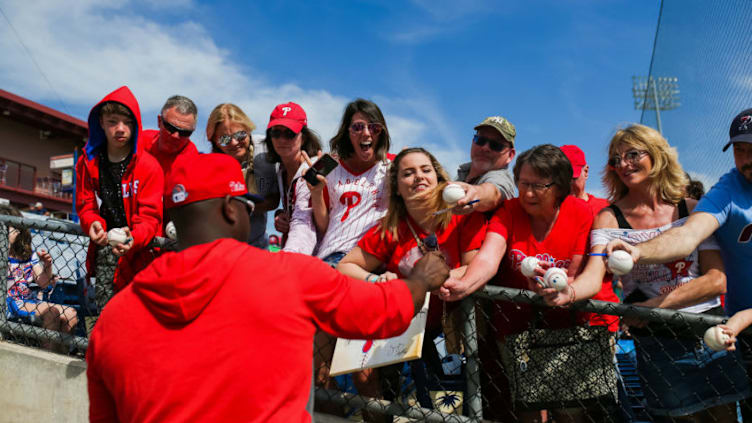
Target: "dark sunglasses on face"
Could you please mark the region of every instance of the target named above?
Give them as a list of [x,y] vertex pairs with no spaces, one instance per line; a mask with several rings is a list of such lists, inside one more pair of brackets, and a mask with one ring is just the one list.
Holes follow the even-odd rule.
[[246,207],[250,216],[253,213],[255,209],[255,203],[249,199],[241,196],[232,196],[231,199],[234,200],[238,201],[244,204]]
[[292,139],[298,134],[296,134],[291,130],[286,128],[284,129],[272,129],[270,132],[270,136],[273,138],[281,138]]
[[503,151],[505,148],[509,147],[509,144],[505,142],[501,142],[485,137],[476,134],[473,138],[473,142],[480,147],[482,147],[487,144],[492,151],[499,152]]
[[245,139],[249,134],[245,131],[239,131],[229,135],[223,135],[218,138],[218,143],[220,147],[225,147],[229,145],[233,139],[239,142]]
[[161,115],[161,121],[164,128],[168,133],[173,134],[177,132],[180,137],[184,138],[188,138],[195,131],[192,129],[185,129],[179,128],[171,124]]
[[643,155],[647,154],[647,151],[641,150],[631,150],[620,156],[616,155],[612,156],[608,161],[608,165],[613,168],[621,167],[624,164],[630,164],[634,165],[641,159]]
[[363,122],[356,122],[351,124],[350,128],[349,128],[351,132],[358,134],[363,132],[367,127],[370,134],[375,137],[379,135],[382,131],[382,127],[381,124],[373,122],[367,124]]

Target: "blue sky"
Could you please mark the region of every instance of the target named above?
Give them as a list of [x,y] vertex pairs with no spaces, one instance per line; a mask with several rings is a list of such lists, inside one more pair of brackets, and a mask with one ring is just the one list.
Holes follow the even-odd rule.
[[396,151],[405,146],[420,145],[432,150],[453,176],[457,165],[469,159],[469,145],[474,125],[488,115],[503,115],[516,125],[518,153],[536,144],[580,144],[596,172],[591,172],[589,191],[601,193],[598,174],[605,161],[605,148],[612,132],[622,124],[639,120],[641,114],[632,107],[631,76],[648,74],[659,1],[448,1],[286,1],[264,2],[171,0],[158,2],[118,0],[105,3],[89,0],[72,2],[0,0],[0,6],[8,20],[0,16],[0,88],[85,119],[89,108],[105,94],[123,84],[129,85],[139,99],[145,128],[155,127],[158,110],[168,96],[178,93],[191,97],[199,105],[199,125],[193,139],[201,151],[209,149],[204,134],[206,116],[219,102],[233,102],[243,107],[258,126],[264,129],[273,105],[290,100],[299,102],[309,114],[309,124],[326,142],[334,134],[345,104],[358,96],[375,100],[385,113]]

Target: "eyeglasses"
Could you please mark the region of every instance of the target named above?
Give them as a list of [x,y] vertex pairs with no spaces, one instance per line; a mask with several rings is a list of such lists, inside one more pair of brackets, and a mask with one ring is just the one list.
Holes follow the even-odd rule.
[[531,183],[520,181],[518,183],[518,189],[526,188],[524,190],[531,190],[536,193],[541,193],[549,188],[555,184],[552,182],[547,184]]
[[271,138],[279,138],[294,139],[297,134],[292,131],[292,130],[286,128],[284,129],[271,129],[270,134]]
[[244,204],[246,207],[250,216],[253,213],[255,209],[255,203],[251,200],[245,197],[239,196],[232,196],[231,199],[234,200],[238,201]]
[[376,137],[382,132],[383,128],[381,124],[373,122],[367,124],[363,122],[355,122],[350,125],[350,131],[357,134],[362,133],[367,127],[369,132],[372,136]]
[[229,145],[233,139],[239,142],[240,141],[245,139],[249,134],[245,131],[239,131],[229,135],[223,135],[218,138],[218,143],[220,147],[225,147]]
[[161,121],[163,126],[165,130],[171,134],[173,134],[177,132],[180,137],[184,138],[188,138],[195,131],[192,129],[182,129],[175,126],[168,122],[164,117],[160,115]]
[[648,154],[647,151],[641,150],[631,150],[621,155],[615,155],[608,160],[608,165],[612,168],[616,168],[621,167],[624,163],[628,163],[633,165],[637,163],[644,155]]
[[506,148],[510,147],[509,143],[504,142],[500,142],[496,140],[481,136],[477,134],[473,138],[473,142],[480,147],[482,147],[487,144],[492,151],[499,152],[503,151]]

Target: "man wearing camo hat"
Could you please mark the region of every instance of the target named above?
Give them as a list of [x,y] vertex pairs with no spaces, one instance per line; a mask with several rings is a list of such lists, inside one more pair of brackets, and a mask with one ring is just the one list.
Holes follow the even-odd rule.
[[[515,188],[512,175],[507,168],[515,156],[515,143],[516,129],[508,120],[500,116],[492,116],[485,119],[475,127],[475,133],[472,139],[471,152],[471,161],[460,166],[458,170],[457,183],[465,189],[466,196],[459,200],[454,210],[454,214],[466,214],[475,211],[485,212],[496,209],[503,199],[515,197]],[[477,200],[474,204],[467,204]]]

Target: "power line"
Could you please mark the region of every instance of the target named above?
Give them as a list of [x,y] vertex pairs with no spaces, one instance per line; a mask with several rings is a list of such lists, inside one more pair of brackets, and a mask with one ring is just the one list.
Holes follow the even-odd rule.
[[66,113],[70,114],[65,103],[54,87],[51,82],[35,59],[31,52],[24,43],[21,38],[19,33],[16,30],[2,8],[0,6],[0,14],[2,14],[9,26],[9,27],[15,36],[17,40],[31,60],[58,100],[63,109]]

